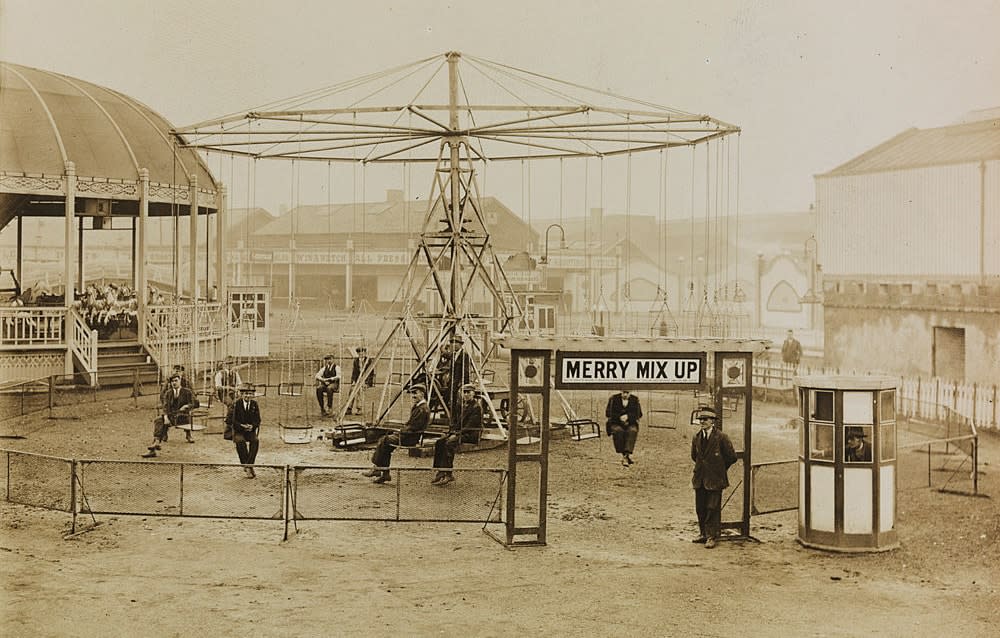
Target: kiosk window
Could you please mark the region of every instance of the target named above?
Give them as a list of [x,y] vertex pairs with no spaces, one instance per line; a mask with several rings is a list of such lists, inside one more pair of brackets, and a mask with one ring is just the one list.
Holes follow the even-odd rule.
[[879,418],[880,422],[893,421],[895,420],[895,390],[885,390],[880,393],[880,401]]
[[834,421],[834,393],[831,391],[824,391],[810,390],[810,409],[811,419],[832,422]]
[[896,458],[896,424],[892,422],[880,424],[880,452],[879,456],[881,461],[888,461]]
[[849,391],[843,393],[843,423],[874,424],[874,412],[873,408],[874,396],[873,392]]
[[833,461],[834,429],[833,424],[813,423],[810,424],[810,458],[816,460]]
[[803,418],[797,416],[796,420],[799,433],[800,452],[800,456],[804,458],[806,455],[806,440],[804,422]]
[[872,460],[872,426],[864,425],[850,425],[844,427],[844,463],[870,463]]

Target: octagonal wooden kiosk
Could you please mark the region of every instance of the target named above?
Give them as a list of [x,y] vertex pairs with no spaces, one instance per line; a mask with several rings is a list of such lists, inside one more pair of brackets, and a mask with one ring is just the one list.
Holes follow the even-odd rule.
[[895,402],[897,382],[894,378],[869,376],[803,376],[794,380],[800,411],[799,499],[798,541],[804,546],[842,552],[884,551],[898,546],[895,524],[896,497],[896,437]]

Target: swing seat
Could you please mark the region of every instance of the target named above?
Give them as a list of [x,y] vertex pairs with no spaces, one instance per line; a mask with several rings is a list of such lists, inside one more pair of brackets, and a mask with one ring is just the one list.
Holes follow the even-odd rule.
[[330,438],[332,438],[334,447],[344,449],[369,443],[367,429],[362,422],[342,422],[341,424],[334,427]]
[[572,440],[577,441],[581,441],[589,439],[600,438],[601,434],[598,422],[592,419],[570,419],[565,424],[569,427]]
[[287,444],[303,444],[312,442],[312,436],[313,426],[309,425],[298,426],[290,425],[286,425],[279,423],[282,441]]
[[302,396],[303,392],[303,384],[294,382],[284,382],[278,384],[278,396],[288,396],[295,397]]
[[185,424],[173,426],[180,430],[192,432],[197,431],[201,431],[207,428],[202,424],[189,423],[191,424]]

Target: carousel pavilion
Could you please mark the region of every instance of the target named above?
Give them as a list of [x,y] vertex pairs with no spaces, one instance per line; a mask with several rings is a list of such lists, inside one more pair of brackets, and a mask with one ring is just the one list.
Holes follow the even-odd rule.
[[[196,151],[178,146],[169,122],[148,107],[123,94],[78,79],[30,67],[0,62],[0,231],[16,235],[16,249],[1,254],[8,284],[0,288],[0,384],[55,375],[73,375],[76,383],[109,384],[117,364],[145,361],[153,373],[179,361],[204,364],[216,359],[222,347],[221,303],[224,285],[221,233],[225,193]],[[52,283],[41,289],[26,281],[25,226],[45,227],[46,243],[62,247],[45,256],[58,265]],[[111,229],[125,246],[119,259],[119,279],[96,278],[97,269],[88,260],[88,245]],[[151,277],[148,257],[150,229],[156,226],[168,239],[173,264],[163,276]]]

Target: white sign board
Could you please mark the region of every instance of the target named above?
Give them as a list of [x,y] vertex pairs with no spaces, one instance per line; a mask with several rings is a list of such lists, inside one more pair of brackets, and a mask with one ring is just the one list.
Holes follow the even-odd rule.
[[568,352],[556,351],[556,388],[571,389],[610,388],[648,388],[652,389],[681,388],[695,389],[704,386],[705,353],[662,353]]

